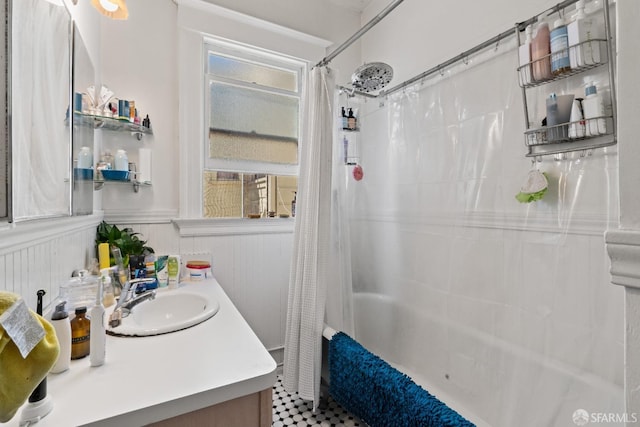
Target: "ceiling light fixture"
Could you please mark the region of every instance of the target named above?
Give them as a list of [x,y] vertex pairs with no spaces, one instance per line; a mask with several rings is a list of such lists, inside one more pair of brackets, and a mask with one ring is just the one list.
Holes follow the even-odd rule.
[[125,0],[91,0],[92,5],[102,14],[108,17],[113,19],[126,20],[128,17],[128,10],[126,5]]

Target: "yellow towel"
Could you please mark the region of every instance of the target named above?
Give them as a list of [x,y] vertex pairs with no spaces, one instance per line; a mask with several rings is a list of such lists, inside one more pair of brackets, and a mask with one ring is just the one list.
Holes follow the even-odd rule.
[[[38,320],[45,330],[45,336],[24,359],[15,345],[2,326],[0,326],[0,424],[9,421],[34,390],[45,377],[54,364],[59,354],[59,346],[55,331],[50,323],[31,310],[31,315]],[[0,291],[0,316],[21,297],[12,293]]]

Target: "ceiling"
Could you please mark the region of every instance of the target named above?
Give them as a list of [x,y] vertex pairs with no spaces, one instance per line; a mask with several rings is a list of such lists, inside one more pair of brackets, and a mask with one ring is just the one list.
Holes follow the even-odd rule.
[[373,0],[327,0],[333,3],[355,11],[362,12]]

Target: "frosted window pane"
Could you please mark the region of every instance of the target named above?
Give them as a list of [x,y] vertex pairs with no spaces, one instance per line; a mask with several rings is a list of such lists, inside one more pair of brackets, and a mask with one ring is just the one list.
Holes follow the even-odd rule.
[[213,54],[209,53],[209,73],[213,74],[216,76],[237,80],[249,83],[255,83],[264,86],[297,92],[297,73],[290,71],[265,65],[252,63]]
[[297,164],[298,124],[299,98],[213,82],[210,85],[209,154],[211,158],[245,160],[284,164]]

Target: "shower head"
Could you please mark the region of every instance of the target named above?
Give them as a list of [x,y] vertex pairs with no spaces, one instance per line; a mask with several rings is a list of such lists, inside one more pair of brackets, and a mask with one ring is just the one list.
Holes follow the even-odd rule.
[[380,62],[374,62],[372,63],[367,63],[359,67],[353,74],[351,78],[352,84],[358,91],[367,93],[380,90],[386,86],[390,82],[393,77],[393,68],[387,64]]

